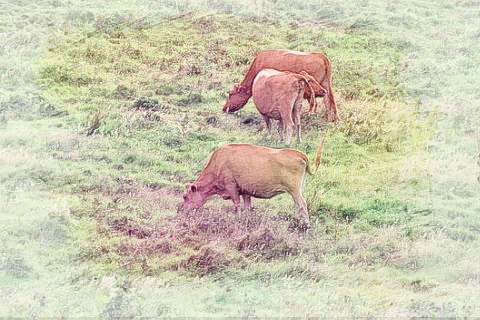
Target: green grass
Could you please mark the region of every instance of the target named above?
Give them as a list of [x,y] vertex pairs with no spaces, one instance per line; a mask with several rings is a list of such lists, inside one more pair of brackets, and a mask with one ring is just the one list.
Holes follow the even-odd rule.
[[[124,2],[88,4],[78,0],[73,8],[61,1],[25,3],[26,9],[9,2],[8,18],[0,24],[7,50],[1,51],[0,148],[1,251],[0,270],[0,315],[37,317],[58,316],[286,316],[471,316],[480,314],[478,259],[480,221],[474,155],[478,150],[476,130],[479,115],[476,106],[474,63],[478,45],[473,40],[479,30],[474,22],[476,9],[464,4],[428,4],[421,1],[390,5],[379,1],[342,3],[252,2],[248,7],[226,0],[214,8],[203,2],[153,4]],[[227,90],[240,81],[254,55],[262,49],[275,47],[326,52],[334,67],[334,88],[343,120],[335,127],[313,116],[304,116],[304,142],[293,146],[313,158],[319,140],[328,132],[322,167],[307,179],[305,193],[313,228],[303,232],[294,218],[292,201],[286,194],[269,200],[254,199],[255,212],[234,216],[231,203],[215,198],[198,215],[176,215],[184,185],[197,177],[209,153],[220,145],[236,141],[283,148],[277,137],[266,139],[263,123],[251,102],[235,116],[221,113]],[[180,15],[195,9],[199,14]]]

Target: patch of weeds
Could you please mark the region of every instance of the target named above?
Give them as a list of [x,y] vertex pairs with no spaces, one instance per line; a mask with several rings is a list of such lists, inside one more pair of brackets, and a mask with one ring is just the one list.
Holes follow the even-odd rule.
[[0,98],[0,113],[3,117],[7,118],[11,117],[16,118],[20,116],[29,110],[31,110],[32,102],[28,97],[15,94],[10,95],[6,95]]
[[327,216],[332,217],[338,220],[349,222],[353,220],[361,214],[361,210],[357,208],[350,207],[346,207],[341,204],[337,206],[321,202],[315,202],[310,206],[311,214],[317,217]]
[[466,229],[454,228],[445,228],[444,231],[448,238],[457,241],[469,242],[477,240],[478,237],[475,232],[472,232]]
[[131,99],[135,96],[136,92],[136,90],[132,88],[130,88],[124,85],[118,85],[115,89],[112,94],[112,97],[119,99]]
[[40,103],[38,106],[37,113],[42,117],[58,117],[67,115],[69,113],[65,110],[59,110],[55,105],[48,103]]
[[205,71],[203,71],[201,66],[195,63],[190,62],[186,61],[188,62],[185,62],[179,66],[178,73],[184,76],[193,76],[202,74]]
[[95,113],[86,121],[86,130],[85,132],[87,136],[89,136],[95,133],[99,128],[105,115],[99,111]]
[[181,106],[187,106],[200,103],[204,101],[202,95],[197,93],[192,93],[185,97],[180,98],[177,102],[178,105]]
[[0,262],[0,269],[10,276],[14,278],[25,278],[32,272],[32,268],[27,265],[24,258],[16,254],[10,253],[4,253],[3,261]]
[[241,123],[245,125],[260,125],[262,122],[259,117],[251,116],[247,116],[241,120]]
[[225,254],[219,250],[219,246],[211,244],[204,246],[196,253],[192,255],[184,262],[183,267],[195,274],[201,275],[205,275],[215,273],[221,270],[230,263],[230,261]]
[[411,204],[407,202],[393,199],[370,199],[365,205],[364,209],[364,213],[362,215],[362,219],[365,219],[370,224],[376,226],[386,225],[397,224],[401,222],[405,222],[412,218],[409,214],[409,207]]
[[48,217],[38,224],[36,229],[32,235],[35,240],[42,242],[62,242],[68,237],[67,232],[67,220],[63,217],[52,214],[49,214]]
[[203,141],[201,142],[215,141],[216,139],[216,137],[214,135],[206,133],[202,133],[198,134],[194,134],[191,136],[191,140],[194,141]]
[[112,229],[121,232],[125,235],[131,237],[135,237],[139,239],[143,239],[151,236],[152,231],[145,225],[128,218],[124,216],[124,217],[113,219],[109,224]]
[[108,319],[118,319],[122,317],[126,317],[129,316],[128,311],[130,307],[129,299],[127,299],[127,296],[123,290],[117,288],[117,293],[110,299],[102,313],[102,317],[103,316]]
[[174,135],[169,135],[163,136],[161,140],[164,145],[168,147],[177,147],[183,144],[183,137],[182,137],[177,134],[172,134]]
[[411,290],[415,292],[424,292],[429,290],[438,286],[436,282],[428,280],[420,279],[416,279],[416,280],[405,282],[404,286]]
[[156,111],[159,106],[158,100],[145,97],[141,97],[141,98],[136,99],[131,107],[137,110],[149,110]]
[[219,120],[217,116],[211,116],[207,117],[205,121],[206,121],[206,123],[215,127],[218,127],[219,123]]
[[311,130],[324,131],[328,128],[329,125],[328,122],[323,119],[318,115],[320,114],[304,114],[301,119],[302,131],[307,131]]
[[347,31],[357,32],[359,30],[363,30],[374,29],[375,27],[375,22],[370,20],[367,18],[360,18],[362,19],[358,19],[348,27]]
[[101,79],[94,75],[85,71],[81,72],[74,66],[67,65],[65,64],[58,63],[52,64],[46,66],[40,70],[40,74],[42,79],[49,79],[56,83],[63,84],[67,84],[75,86],[84,86],[95,83],[100,83],[103,81]]
[[282,235],[274,233],[278,230],[273,230],[270,228],[267,227],[258,229],[242,238],[237,243],[236,250],[250,252],[249,254],[255,253],[264,257],[268,260],[273,258],[298,254],[298,244],[294,241],[288,241],[288,232]]
[[161,85],[155,90],[155,94],[160,95],[168,96],[173,94],[177,94],[178,95],[183,94],[183,91],[179,85],[171,83],[165,83]]
[[338,125],[338,130],[342,132],[352,139],[356,144],[366,144],[375,143],[379,145],[385,150],[389,152],[397,151],[409,138],[412,134],[413,130],[419,125],[416,122],[412,106],[404,104],[395,103],[364,101],[353,101],[342,106],[342,120]]

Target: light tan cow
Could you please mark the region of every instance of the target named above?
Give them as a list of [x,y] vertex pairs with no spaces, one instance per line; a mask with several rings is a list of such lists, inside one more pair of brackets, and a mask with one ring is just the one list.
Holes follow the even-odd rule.
[[297,134],[297,141],[301,143],[301,113],[302,101],[306,90],[311,98],[310,103],[310,111],[315,108],[315,91],[320,96],[324,96],[327,91],[310,75],[305,72],[297,73],[279,71],[272,69],[264,69],[257,74],[253,83],[252,90],[253,99],[257,109],[264,118],[269,133],[271,136],[271,119],[279,120],[279,133],[288,146],[291,142],[291,138],[294,128]]
[[185,202],[179,207],[179,211],[186,210],[190,211],[202,207],[204,203],[214,195],[219,195],[225,199],[232,199],[236,212],[240,213],[240,197],[242,197],[245,209],[251,209],[251,197],[268,199],[285,192],[291,195],[295,204],[296,215],[304,220],[305,224],[309,226],[309,220],[306,202],[302,195],[306,171],[311,174],[308,157],[302,152],[288,148],[282,149],[276,149],[246,144],[228,144],[219,148],[212,153],[208,162],[198,178],[192,183],[187,185],[183,197]]

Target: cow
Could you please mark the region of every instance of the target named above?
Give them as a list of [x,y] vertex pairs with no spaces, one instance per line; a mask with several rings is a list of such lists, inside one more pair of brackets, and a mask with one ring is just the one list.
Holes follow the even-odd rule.
[[[240,84],[236,84],[232,90],[228,92],[229,95],[226,103],[223,108],[223,112],[234,112],[242,108],[248,101],[252,94],[252,87],[254,79],[259,72],[264,69],[275,69],[281,71],[288,71],[298,73],[304,71],[314,77],[327,91],[324,100],[326,111],[326,118],[331,121],[336,122],[339,118],[337,108],[331,85],[332,71],[331,65],[329,60],[323,53],[317,52],[309,52],[307,53],[282,49],[262,50],[255,58],[243,80]],[[310,99],[308,92],[306,90],[304,98]],[[316,92],[315,97],[321,96],[321,92]]]
[[302,71],[300,74],[289,72],[278,71],[273,69],[264,69],[257,74],[253,83],[252,90],[253,99],[257,109],[265,120],[268,132],[271,136],[271,119],[278,120],[279,124],[278,129],[283,140],[284,136],[286,144],[289,146],[294,126],[297,134],[297,141],[301,143],[301,124],[300,120],[301,114],[302,100],[306,91],[309,91],[310,101],[310,111],[315,108],[315,92],[319,92],[320,96],[324,96],[327,91],[310,75]]
[[307,156],[302,152],[288,148],[280,149],[275,149],[247,144],[229,144],[220,147],[212,153],[206,165],[199,176],[193,183],[187,184],[183,197],[184,201],[178,208],[179,212],[196,210],[200,208],[214,195],[220,195],[224,200],[232,199],[236,213],[240,214],[240,197],[243,197],[244,209],[251,210],[251,197],[268,199],[285,192],[290,194],[294,200],[297,217],[304,220],[306,226],[309,226],[309,220],[306,201],[302,196],[302,192],[306,173],[312,174]]

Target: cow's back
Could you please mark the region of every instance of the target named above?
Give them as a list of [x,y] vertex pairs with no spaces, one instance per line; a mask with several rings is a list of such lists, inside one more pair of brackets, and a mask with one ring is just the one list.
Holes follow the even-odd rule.
[[298,83],[298,79],[291,74],[271,69],[264,69],[257,74],[253,83],[252,90],[252,96],[256,107],[261,114],[269,114],[277,120],[280,116],[277,109],[285,104],[291,107],[291,104],[296,98],[299,91]]
[[232,178],[240,189],[255,196],[267,198],[282,192],[288,192],[292,185],[295,185],[304,176],[308,160],[304,154],[298,151],[290,149],[273,149],[264,147],[245,144],[229,144],[221,147],[215,151],[210,162],[210,170],[214,170],[217,174],[219,181],[226,181]]
[[264,69],[270,68],[271,69],[275,69],[279,71],[288,71],[298,73],[304,71],[312,75],[317,78],[317,76],[322,76],[322,79],[316,79],[320,81],[322,80],[325,73],[327,61],[326,62],[327,57],[323,54],[318,52],[307,52],[307,53],[283,49],[273,49],[260,52],[255,61],[255,64],[258,64],[258,71]]

